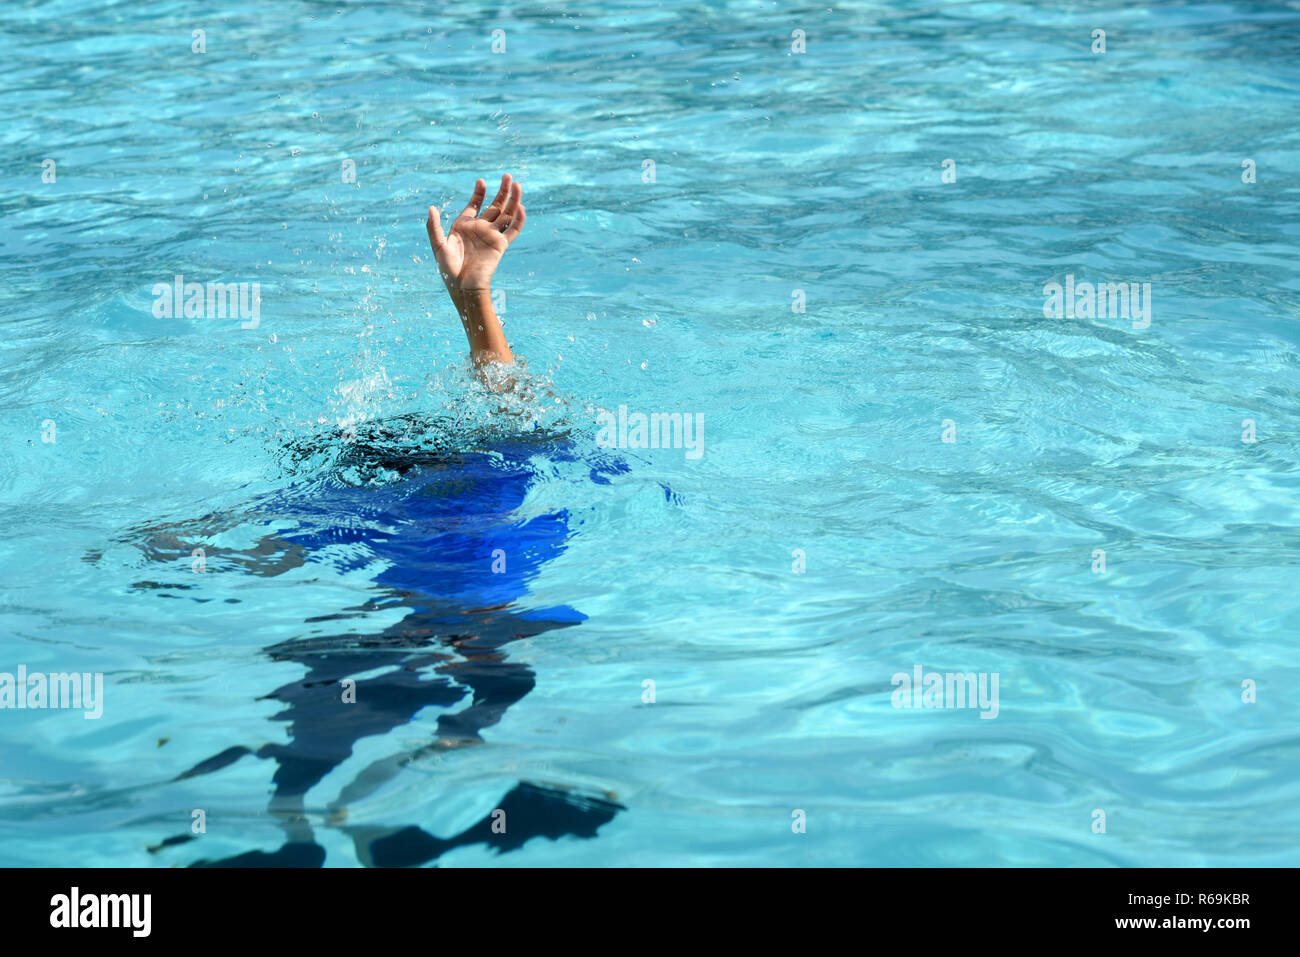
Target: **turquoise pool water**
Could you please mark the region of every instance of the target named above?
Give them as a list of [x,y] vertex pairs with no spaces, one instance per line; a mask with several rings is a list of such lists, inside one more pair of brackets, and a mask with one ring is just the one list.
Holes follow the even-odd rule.
[[[622,3],[583,13],[532,3],[493,5],[230,4],[200,17],[186,4],[7,3],[0,14],[4,76],[0,424],[0,672],[103,674],[102,717],[51,708],[0,709],[0,863],[169,866],[201,862],[483,865],[1294,865],[1300,820],[1298,482],[1300,5],[1279,3],[828,5]],[[523,182],[530,221],[496,276],[508,337],[529,363],[530,393],[501,403],[475,384],[423,230],[428,204],[459,210],[474,179],[510,171]],[[990,708],[896,708],[894,674],[998,675],[996,718]],[[619,407],[702,422],[698,449],[604,447],[596,417]],[[1147,316],[1045,316],[1046,285],[1136,282]],[[176,275],[191,283],[258,283],[258,315],[155,315]]]

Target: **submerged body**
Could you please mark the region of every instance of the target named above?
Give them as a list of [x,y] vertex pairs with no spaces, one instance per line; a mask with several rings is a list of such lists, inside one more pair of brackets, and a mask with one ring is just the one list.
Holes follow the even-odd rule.
[[[339,480],[339,468],[251,503],[248,508],[179,525],[137,529],[130,538],[157,560],[176,560],[226,529],[249,524],[273,527],[254,547],[237,552],[209,548],[209,561],[218,567],[271,577],[310,563],[330,564],[342,571],[377,566],[372,593],[361,607],[307,620],[310,627],[334,620],[364,620],[368,612],[402,609],[403,618],[379,631],[347,630],[281,642],[263,649],[268,658],[303,666],[301,678],[259,694],[284,706],[271,720],[287,725],[288,742],[264,744],[237,743],[183,773],[178,780],[216,772],[250,755],[275,762],[270,808],[286,831],[286,844],[275,852],[256,851],[209,863],[241,866],[320,865],[326,853],[313,836],[311,817],[351,833],[361,863],[379,865],[426,863],[451,847],[482,841],[505,851],[535,836],[591,835],[620,808],[610,801],[520,781],[498,806],[511,822],[508,832],[494,832],[488,819],[444,840],[413,826],[351,828],[346,822],[347,806],[369,795],[414,761],[481,741],[480,734],[534,687],[534,671],[508,659],[508,642],[579,624],[585,616],[571,608],[520,609],[530,583],[545,563],[563,552],[570,530],[564,510],[520,520],[517,512],[537,474],[535,457],[549,463],[574,458],[567,440],[503,441],[473,452],[414,455],[407,449],[378,449],[363,440],[350,446],[346,466],[362,460],[402,475],[394,484],[354,486]],[[439,708],[436,738],[421,747],[401,749],[361,770],[318,815],[306,811],[305,796],[352,755],[357,741],[401,728],[427,707]],[[593,477],[625,470],[616,459],[590,461]]]

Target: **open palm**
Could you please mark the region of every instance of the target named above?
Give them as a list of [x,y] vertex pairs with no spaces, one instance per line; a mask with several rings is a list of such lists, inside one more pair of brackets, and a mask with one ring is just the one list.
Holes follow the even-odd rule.
[[426,225],[434,255],[441,275],[450,291],[468,291],[489,289],[491,278],[504,252],[522,230],[526,216],[521,200],[522,187],[507,173],[502,179],[499,191],[492,203],[478,215],[486,193],[485,180],[478,179],[469,203],[444,235],[438,208],[430,206]]

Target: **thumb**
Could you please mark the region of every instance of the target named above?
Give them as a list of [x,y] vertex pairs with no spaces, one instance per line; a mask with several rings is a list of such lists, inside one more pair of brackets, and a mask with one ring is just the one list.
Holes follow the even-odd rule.
[[426,227],[432,247],[435,251],[443,245],[446,240],[440,221],[440,213],[438,208],[430,205]]

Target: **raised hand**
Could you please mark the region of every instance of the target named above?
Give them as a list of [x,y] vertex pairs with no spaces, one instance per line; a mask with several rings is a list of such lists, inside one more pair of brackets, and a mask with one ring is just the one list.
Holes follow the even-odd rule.
[[478,215],[487,190],[484,180],[478,179],[469,203],[444,235],[437,207],[429,207],[426,227],[440,274],[459,314],[469,343],[472,360],[480,370],[490,363],[512,364],[514,359],[491,299],[490,280],[503,254],[523,228],[526,216],[521,200],[522,188],[506,173],[494,201]]
[[521,202],[522,188],[508,173],[502,177],[500,188],[493,202],[479,215],[481,205],[486,195],[486,185],[483,179],[476,180],[473,194],[465,209],[452,223],[449,231],[444,235],[438,208],[430,206],[426,226],[439,271],[455,302],[460,294],[488,290],[491,278],[504,252],[522,230],[526,219],[525,208]]

